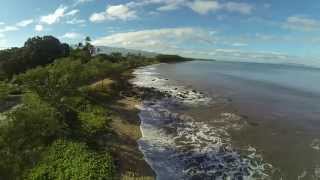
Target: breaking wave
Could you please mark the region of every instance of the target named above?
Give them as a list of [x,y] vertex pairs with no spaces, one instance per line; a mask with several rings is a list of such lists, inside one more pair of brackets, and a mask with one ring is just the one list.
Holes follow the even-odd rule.
[[175,112],[174,109],[179,105],[206,105],[212,103],[213,99],[207,96],[202,93],[190,90],[182,86],[169,84],[168,79],[160,78],[152,65],[145,68],[136,70],[134,73],[137,77],[131,82],[138,86],[153,88],[170,94],[173,98],[165,98],[158,100],[146,100],[140,108],[140,113],[142,138],[137,142],[147,161],[154,170],[159,180],[182,179],[236,179],[270,179],[268,174],[272,169],[272,165],[265,162],[257,152],[255,148],[249,146],[245,149],[245,153],[240,153],[232,147],[232,139],[227,130],[239,130],[246,125],[245,121],[239,116],[233,113],[226,112],[222,113],[209,125],[204,122],[197,121],[193,117]]

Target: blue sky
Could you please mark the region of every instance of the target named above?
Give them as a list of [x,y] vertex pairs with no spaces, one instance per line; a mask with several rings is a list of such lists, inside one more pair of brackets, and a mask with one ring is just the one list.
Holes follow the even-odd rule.
[[94,44],[152,51],[165,53],[178,54],[191,57],[210,58],[229,60],[265,62],[277,62],[298,63],[314,65],[320,65],[320,0],[303,1],[299,0],[162,0],[24,0],[1,0],[0,15],[0,48],[16,46],[22,46],[24,41],[31,36],[54,35],[64,42],[75,43],[83,40],[84,35],[92,37]]

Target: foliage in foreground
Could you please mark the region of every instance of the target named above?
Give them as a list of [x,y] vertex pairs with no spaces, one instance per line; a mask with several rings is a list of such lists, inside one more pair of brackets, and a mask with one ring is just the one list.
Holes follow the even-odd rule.
[[112,157],[107,153],[101,155],[94,152],[90,151],[86,145],[82,143],[78,143],[65,140],[57,140],[49,149],[49,150],[44,153],[43,158],[39,164],[35,168],[31,170],[27,178],[31,180],[40,180],[44,179],[49,180],[77,180],[81,179],[92,180],[110,180],[114,179],[114,167]]
[[8,117],[6,122],[1,124],[0,129],[0,173],[2,178],[7,179],[15,179],[21,176],[25,170],[33,165],[38,159],[40,154],[46,146],[59,136],[63,134],[64,128],[64,124],[59,120],[60,118],[59,113],[47,103],[39,99],[38,95],[32,94],[26,94],[23,100],[23,104],[7,114]]
[[9,85],[6,83],[2,81],[0,81],[0,102],[3,101],[5,101],[8,97],[10,93],[10,85]]

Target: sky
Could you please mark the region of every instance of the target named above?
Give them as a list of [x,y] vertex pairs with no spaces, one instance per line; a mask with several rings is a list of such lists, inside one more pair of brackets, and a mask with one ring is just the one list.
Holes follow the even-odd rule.
[[180,0],[22,0],[0,0],[0,48],[19,47],[30,37],[48,35],[52,35],[67,43],[74,44],[83,40],[85,36],[90,36],[94,45],[99,45],[143,50],[161,53],[177,54],[189,57],[236,61],[284,63],[295,63],[320,66],[320,0],[314,0]]

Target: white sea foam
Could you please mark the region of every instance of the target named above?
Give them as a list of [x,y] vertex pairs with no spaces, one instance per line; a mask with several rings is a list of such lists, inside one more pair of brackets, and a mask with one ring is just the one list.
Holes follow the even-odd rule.
[[203,122],[196,121],[191,117],[184,114],[173,112],[171,106],[175,103],[187,105],[207,105],[212,103],[213,99],[195,91],[190,90],[184,86],[174,84],[170,80],[162,78],[156,73],[154,65],[134,71],[136,78],[132,80],[132,83],[138,86],[153,88],[170,94],[172,98],[155,101],[145,101],[140,108],[140,113],[142,137],[138,142],[140,148],[148,162],[155,171],[159,180],[182,179],[254,179],[258,177],[261,179],[268,179],[266,172],[273,167],[269,164],[264,162],[262,158],[253,147],[248,147],[247,155],[243,156],[233,149],[231,145],[231,137],[227,130],[239,130],[246,125],[242,118],[236,114],[227,112],[223,113],[209,125]]
[[155,72],[155,67],[153,66],[149,66],[147,67],[141,68],[134,71],[135,78],[131,81],[133,84],[141,87],[154,88],[158,90],[159,91],[168,93],[180,102],[182,102],[186,104],[207,104],[211,102],[212,98],[208,97],[201,93],[187,88],[184,86],[170,84],[168,79],[162,78],[159,77],[159,73]]
[[[264,163],[253,147],[249,148],[249,155],[241,158],[240,154],[233,150],[230,144],[231,139],[227,132],[221,133],[221,129],[216,129],[209,126],[205,123],[195,121],[192,117],[182,114],[174,113],[164,107],[164,102],[159,101],[158,103],[153,103],[145,102],[143,107],[139,115],[142,121],[141,128],[143,136],[139,141],[139,145],[147,160],[150,164],[157,174],[158,179],[190,179],[195,178],[208,179],[212,178],[221,179],[227,177],[232,179],[237,178],[250,179],[253,177],[267,178],[269,176],[264,172],[271,168],[271,165]],[[229,117],[238,117],[229,113],[227,117],[225,113],[217,119],[217,122],[226,122]]]
[[320,151],[320,139],[313,139],[310,145],[311,148],[315,150]]

